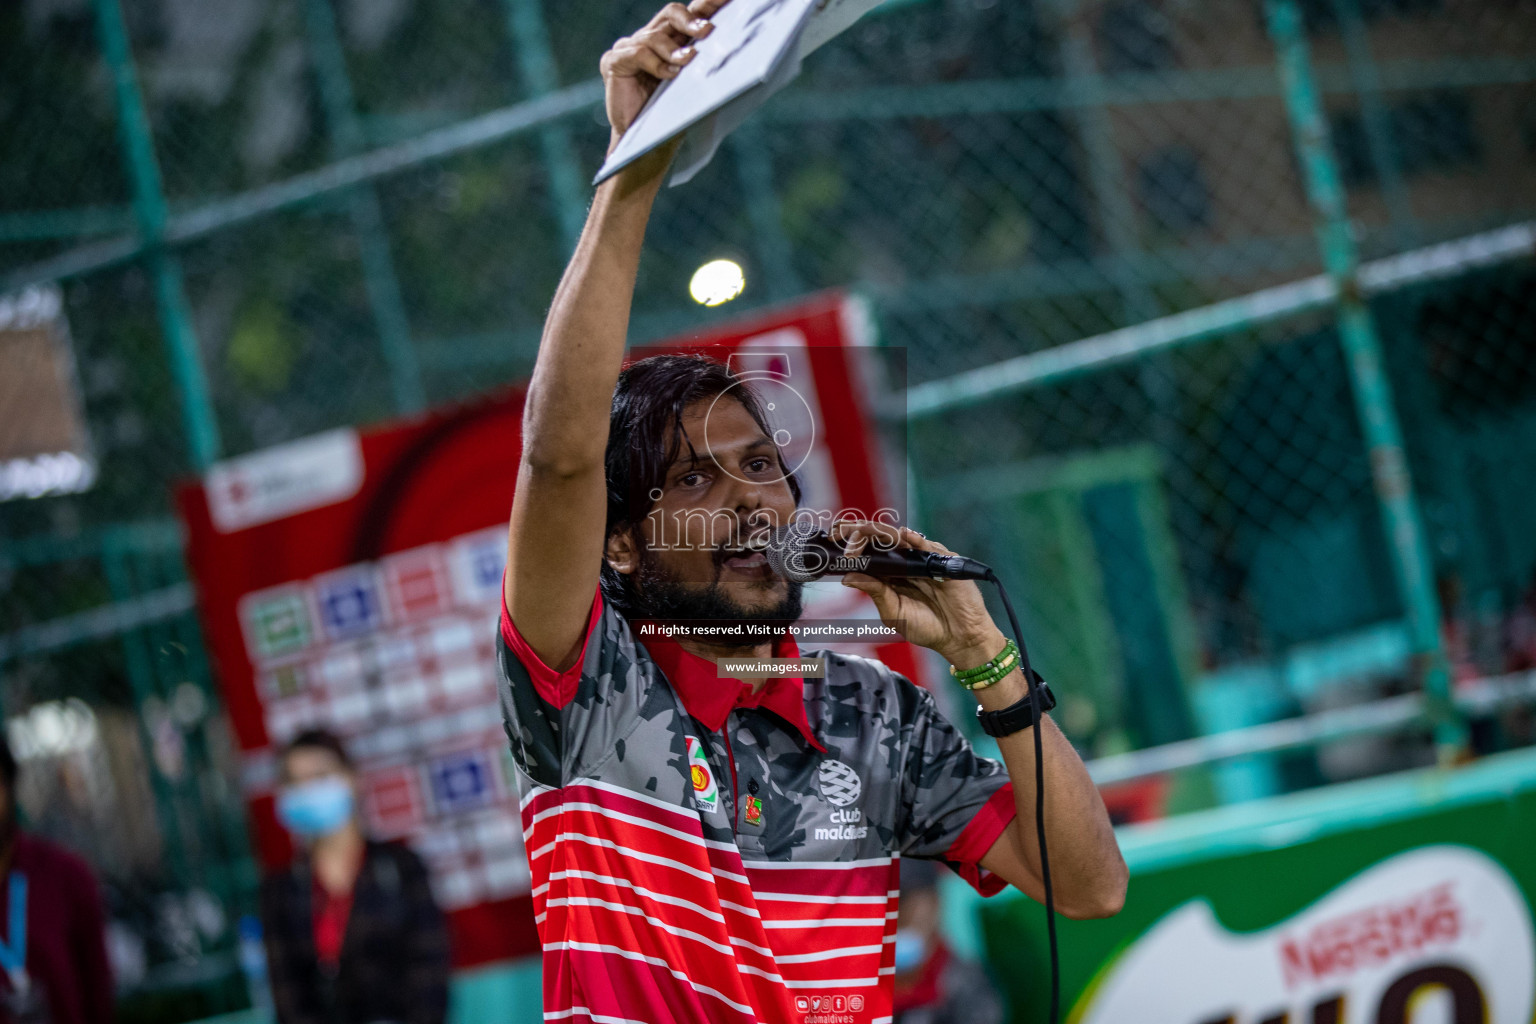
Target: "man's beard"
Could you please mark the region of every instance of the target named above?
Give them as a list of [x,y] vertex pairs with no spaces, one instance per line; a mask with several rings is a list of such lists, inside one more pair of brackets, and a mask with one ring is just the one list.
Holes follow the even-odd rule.
[[[635,588],[640,608],[636,617],[661,621],[722,620],[773,627],[783,627],[799,619],[803,612],[803,583],[789,581],[783,597],[775,605],[750,611],[741,607],[727,592],[718,575],[723,559],[723,551],[717,552],[714,559],[716,577],[706,587],[690,586],[666,569],[648,548],[642,548],[639,554],[639,564]],[[745,637],[712,639],[710,643],[727,648],[752,648],[762,643],[762,639]]]

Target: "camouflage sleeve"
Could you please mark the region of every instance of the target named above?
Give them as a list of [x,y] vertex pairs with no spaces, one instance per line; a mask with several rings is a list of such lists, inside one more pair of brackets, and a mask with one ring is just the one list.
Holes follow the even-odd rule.
[[500,691],[504,722],[516,764],[538,785],[557,787],[571,778],[590,776],[601,762],[622,748],[622,739],[644,717],[646,701],[650,695],[649,676],[640,670],[635,641],[626,621],[596,594],[580,658],[570,668],[559,672],[544,665],[519,634],[504,608],[497,640]]
[[964,736],[940,712],[931,694],[898,675],[903,726],[902,814],[898,824],[897,846],[904,856],[943,861],[984,895],[992,895],[1006,886],[1005,881],[980,867],[980,860],[1015,817],[1013,794],[1005,766],[1001,762],[978,756]]

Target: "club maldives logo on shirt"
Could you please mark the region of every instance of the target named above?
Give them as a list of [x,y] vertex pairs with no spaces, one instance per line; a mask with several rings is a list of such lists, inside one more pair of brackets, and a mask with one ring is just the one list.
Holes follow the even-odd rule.
[[701,744],[696,738],[690,736],[685,739],[689,774],[695,801],[700,810],[707,812],[714,811],[718,802],[718,789]]
[[828,819],[832,828],[814,828],[813,838],[817,840],[858,840],[868,836],[868,826],[859,824],[863,820],[860,808],[850,808],[862,794],[862,781],[853,769],[839,760],[827,759],[821,763],[818,773],[818,784],[822,797],[838,809],[831,812]]
[[1075,1024],[1112,1024],[1140,1020],[1185,1024],[1245,1024],[1252,1021],[1325,1021],[1337,1024],[1407,1024],[1421,1019],[1466,1024],[1531,1022],[1536,951],[1530,909],[1518,886],[1502,866],[1482,852],[1463,846],[1437,845],[1406,851],[1372,866],[1292,917],[1260,931],[1236,935],[1221,925],[1208,902],[1196,899],[1171,912],[1102,971],[1069,1018]]
[[860,778],[854,770],[839,760],[829,759],[822,762],[818,774],[819,787],[823,797],[835,806],[842,807],[847,806],[858,800],[862,787]]

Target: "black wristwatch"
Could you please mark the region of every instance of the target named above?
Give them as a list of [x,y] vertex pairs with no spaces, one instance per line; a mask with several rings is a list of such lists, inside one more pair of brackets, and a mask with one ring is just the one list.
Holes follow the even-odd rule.
[[[1036,725],[1038,721],[1033,711],[1030,695],[1026,693],[1024,697],[1008,707],[994,711],[987,711],[978,705],[976,715],[983,731],[993,737],[1004,737]],[[1034,685],[1039,691],[1041,715],[1055,707],[1056,700],[1048,684],[1039,675],[1034,675]]]

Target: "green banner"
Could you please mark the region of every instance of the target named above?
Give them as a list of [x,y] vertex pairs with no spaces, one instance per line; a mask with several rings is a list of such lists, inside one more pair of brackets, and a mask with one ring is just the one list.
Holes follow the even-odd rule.
[[[1451,771],[1427,770],[1205,812],[1120,831],[1132,876],[1125,909],[1113,920],[1059,923],[1064,1017],[1069,1023],[1088,1024],[1532,1024],[1536,966],[1531,910],[1536,903],[1536,752],[1521,751]],[[1018,897],[982,905],[982,927],[991,968],[1010,999],[1018,1024],[1045,1020],[1049,978],[1043,914],[1037,904]]]

